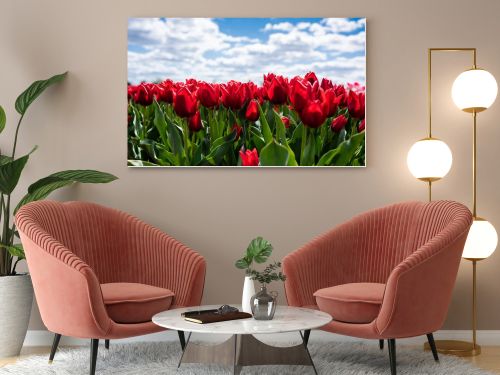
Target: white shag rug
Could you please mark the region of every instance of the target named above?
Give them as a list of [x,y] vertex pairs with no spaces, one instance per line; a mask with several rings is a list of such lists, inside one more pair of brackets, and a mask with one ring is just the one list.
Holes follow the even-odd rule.
[[[114,344],[112,340],[109,352],[100,344],[96,375],[167,375],[172,374],[181,375],[202,374],[206,375],[231,374],[231,369],[221,366],[197,364],[184,364],[177,370],[177,365],[181,352],[179,344],[175,342],[156,342],[125,344]],[[309,344],[309,349],[316,367],[318,374],[355,375],[373,374],[390,375],[387,344],[382,352],[377,345],[369,345],[361,343],[316,342]],[[90,350],[88,346],[70,349],[62,348],[56,354],[53,364],[48,365],[48,355],[28,357],[10,365],[0,368],[0,374],[27,375],[88,375]],[[397,375],[491,375],[492,373],[478,368],[459,358],[441,355],[439,364],[434,361],[431,353],[417,349],[401,346],[397,348]],[[312,368],[299,366],[257,366],[253,367],[243,367],[241,374],[269,375],[274,374],[314,374]]]

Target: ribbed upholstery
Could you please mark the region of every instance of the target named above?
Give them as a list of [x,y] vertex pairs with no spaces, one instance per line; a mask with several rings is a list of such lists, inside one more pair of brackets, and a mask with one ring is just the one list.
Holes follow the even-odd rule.
[[200,304],[203,291],[206,263],[202,256],[155,228],[123,212],[86,202],[71,202],[39,201],[23,206],[16,215],[16,222],[25,250],[29,268],[43,321],[51,331],[70,336],[96,338],[117,338],[143,334],[160,330],[153,323],[129,324],[117,324],[107,317],[99,284],[124,282],[146,284],[171,290],[175,295],[173,305],[178,306],[191,306]]
[[354,328],[347,323],[333,322],[324,329],[335,332],[371,338],[386,334],[392,337],[407,337],[435,330],[442,324],[445,318],[465,241],[472,219],[470,211],[463,205],[450,201],[436,201],[431,203],[415,202],[406,202],[392,205],[361,214],[329,231],[284,258],[283,267],[287,278],[285,286],[288,303],[293,306],[316,305],[314,293],[320,289],[348,283],[378,283],[387,284],[381,309],[378,318],[373,322],[373,326],[363,324]]

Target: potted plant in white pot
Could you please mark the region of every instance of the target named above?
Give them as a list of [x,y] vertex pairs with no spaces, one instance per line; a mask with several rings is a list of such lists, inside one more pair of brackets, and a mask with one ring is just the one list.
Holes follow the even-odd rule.
[[[27,110],[42,92],[50,86],[65,79],[67,72],[44,80],[36,81],[25,90],[16,100],[15,107],[20,116],[16,128],[12,150],[9,154],[1,150],[0,155],[0,307],[0,358],[18,355],[24,341],[29,321],[33,297],[33,290],[29,274],[20,274],[15,271],[19,262],[24,259],[24,252],[14,223],[13,216],[22,205],[45,198],[53,191],[76,182],[89,183],[105,183],[113,181],[116,177],[107,173],[91,170],[68,170],[54,173],[31,184],[23,198],[16,204],[11,200],[11,196],[17,185],[30,156],[36,149],[36,146],[27,154],[16,158],[16,150],[20,127]],[[4,130],[6,123],[6,115],[4,110],[0,105],[0,133]]]

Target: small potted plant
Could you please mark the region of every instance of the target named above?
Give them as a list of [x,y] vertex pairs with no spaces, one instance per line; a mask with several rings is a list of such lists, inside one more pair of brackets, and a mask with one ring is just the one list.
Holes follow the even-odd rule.
[[[273,248],[270,242],[261,237],[257,237],[251,241],[248,246],[244,257],[236,261],[235,266],[240,269],[245,269],[246,273],[242,297],[242,310],[253,314],[256,319],[273,319],[276,303],[276,295],[269,295],[267,292],[267,285],[272,281],[280,280],[284,281],[286,278],[282,272],[277,270],[281,268],[281,262],[275,262],[269,265],[261,272],[252,268],[254,262],[260,264],[265,263],[271,255]],[[255,309],[262,303],[261,308],[268,303],[271,299],[273,302],[272,314],[262,317],[260,313],[260,309]],[[253,280],[258,280],[261,284],[261,291],[255,295],[255,290]]]

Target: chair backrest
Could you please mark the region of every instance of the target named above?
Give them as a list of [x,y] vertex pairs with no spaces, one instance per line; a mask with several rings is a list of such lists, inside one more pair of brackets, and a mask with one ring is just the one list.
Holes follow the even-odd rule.
[[30,215],[32,223],[52,237],[85,262],[95,273],[101,283],[116,281],[122,279],[120,272],[129,275],[127,262],[129,258],[126,252],[131,251],[130,240],[125,233],[126,222],[137,220],[126,213],[110,208],[87,202],[60,202],[45,200],[29,206],[29,213],[24,213]]
[[353,246],[355,253],[349,262],[353,277],[352,283],[363,281],[385,283],[393,269],[420,247],[437,235],[456,220],[463,220],[463,205],[450,201],[417,202],[412,201],[399,203],[362,213],[352,219],[357,228],[357,234],[354,238]]

